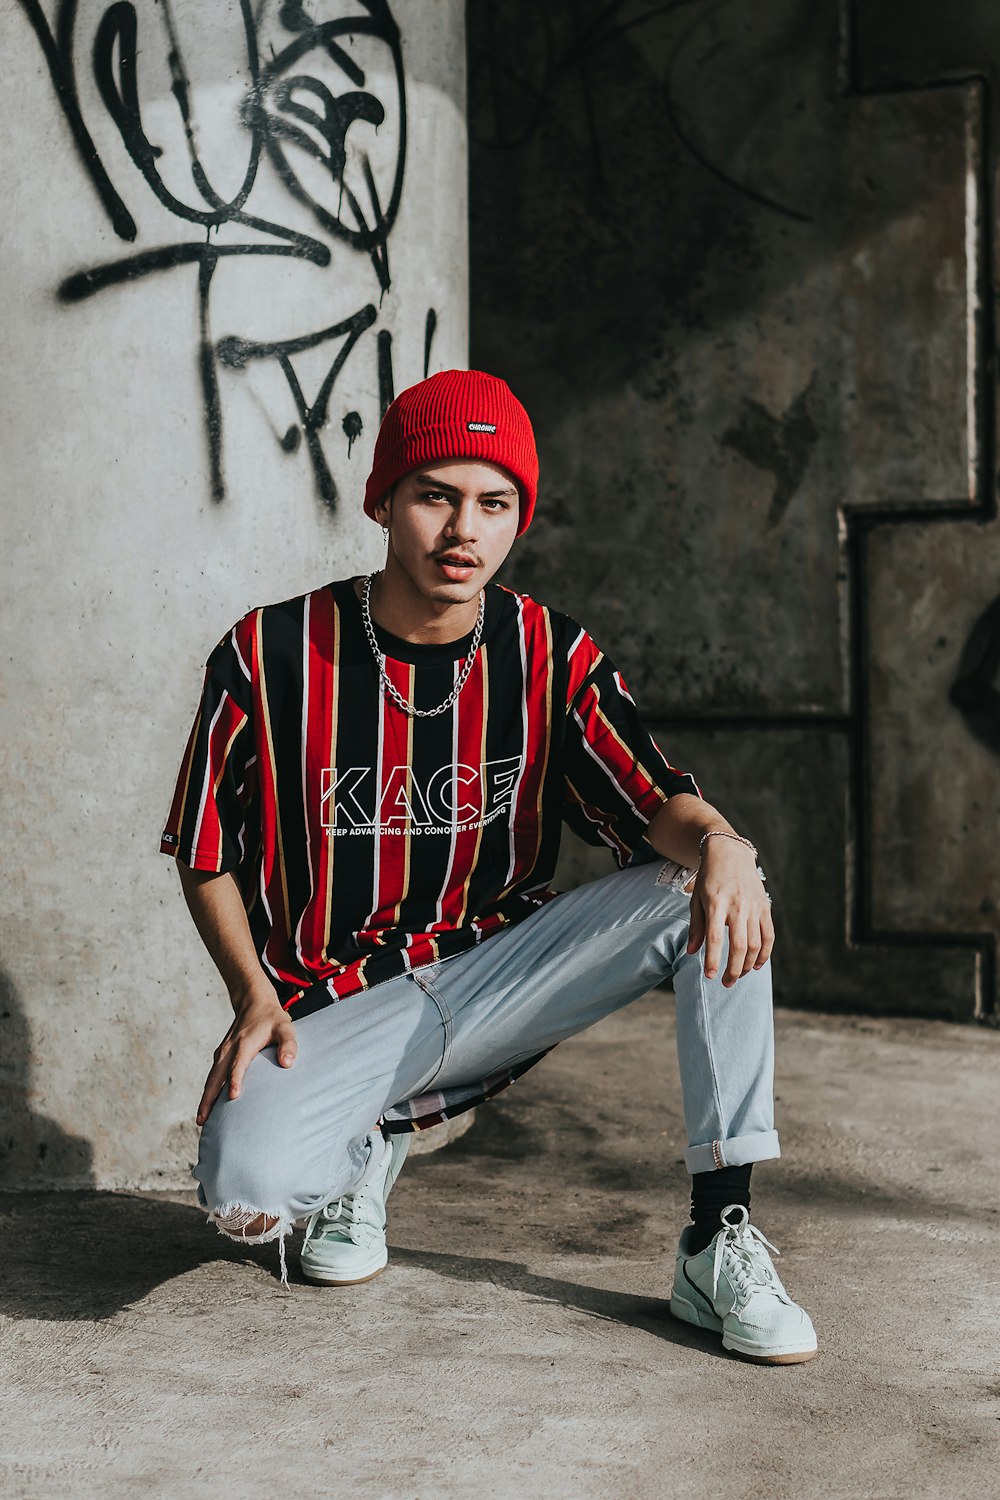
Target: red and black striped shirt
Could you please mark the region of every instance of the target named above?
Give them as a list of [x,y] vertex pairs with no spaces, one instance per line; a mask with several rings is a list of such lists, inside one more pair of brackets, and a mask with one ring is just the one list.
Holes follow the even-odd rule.
[[[258,957],[286,1010],[296,1017],[468,948],[550,900],[563,820],[589,843],[609,847],[619,867],[653,855],[643,831],[663,801],[679,791],[702,795],[693,777],[671,766],[643,723],[620,672],[576,620],[493,581],[487,585],[482,639],[474,664],[454,706],[439,715],[416,718],[404,712],[382,687],[351,578],[246,613],[212,651],[160,847],[196,870],[237,872]],[[466,661],[473,634],[441,646],[408,642],[374,626],[389,679],[418,709],[434,708],[447,697]]]

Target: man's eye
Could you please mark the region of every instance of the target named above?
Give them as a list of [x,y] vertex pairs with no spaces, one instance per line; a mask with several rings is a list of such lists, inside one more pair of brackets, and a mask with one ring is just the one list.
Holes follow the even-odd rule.
[[420,493],[420,498],[428,499],[435,498],[445,498],[443,492],[439,491],[425,491]]

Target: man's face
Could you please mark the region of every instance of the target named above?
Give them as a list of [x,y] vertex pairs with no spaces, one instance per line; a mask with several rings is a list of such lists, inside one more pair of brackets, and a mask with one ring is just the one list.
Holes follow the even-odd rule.
[[376,520],[390,527],[390,553],[423,596],[446,603],[463,603],[475,597],[504,561],[514,540],[519,522],[519,493],[515,481],[504,469],[492,463],[458,460],[431,463],[405,476],[375,507]]

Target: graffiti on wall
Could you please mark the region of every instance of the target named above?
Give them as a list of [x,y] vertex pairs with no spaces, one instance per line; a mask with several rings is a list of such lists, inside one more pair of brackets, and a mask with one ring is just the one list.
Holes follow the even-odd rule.
[[[297,418],[278,438],[285,453],[305,448],[321,501],[333,509],[338,491],[323,446],[338,376],[357,348],[369,351],[374,367],[362,386],[377,385],[380,419],[394,395],[391,330],[379,325],[384,298],[392,285],[389,248],[402,194],[406,157],[406,97],[400,33],[386,0],[307,5],[300,0],[246,0],[210,11],[187,6],[187,30],[176,0],[117,0],[101,5],[59,0],[51,24],[38,0],[19,0],[34,30],[83,167],[117,238],[143,248],[90,265],[64,279],[58,293],[68,305],[121,285],[193,267],[197,291],[198,362],[214,499],[225,497],[220,370],[246,370],[253,362],[274,361],[286,381]],[[377,297],[318,320],[319,326],[282,331],[283,337],[212,333],[211,294],[232,261],[294,260],[320,278],[309,300],[328,308],[343,284],[334,278],[335,255],[366,258]],[[295,357],[319,349],[327,367],[310,395]],[[365,426],[361,413],[352,408],[339,415],[346,457]],[[259,279],[253,283],[258,321],[280,294]],[[423,375],[427,375],[437,318],[431,307],[424,318]],[[153,245],[139,221],[148,219],[165,242]],[[120,181],[123,166],[133,173],[130,202]],[[174,239],[178,224],[191,236]]]

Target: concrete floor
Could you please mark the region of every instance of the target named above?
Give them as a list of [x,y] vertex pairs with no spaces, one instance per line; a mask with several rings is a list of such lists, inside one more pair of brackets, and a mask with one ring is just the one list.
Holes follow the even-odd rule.
[[1000,1429],[1000,1323],[997,1069],[1000,1033],[927,1022],[778,1014],[777,1117],[784,1158],[754,1169],[754,1220],[782,1252],[777,1270],[816,1321],[821,1354],[803,1366],[755,1367],[666,1315],[674,1245],[688,1205],[670,995],[657,992],[564,1046],[480,1114],[471,1132],[444,1152],[408,1162],[390,1203],[391,1268],[373,1283],[346,1292],[300,1282],[293,1251],[291,1293],[279,1287],[275,1245],[240,1249],[205,1226],[191,1194],[18,1194],[5,1197],[0,1302],[4,1397],[0,1413],[0,1492],[9,1500],[79,1497],[341,1496],[359,1500],[605,1500],[605,1496],[798,1500],[816,1497],[974,1497],[996,1493]]

